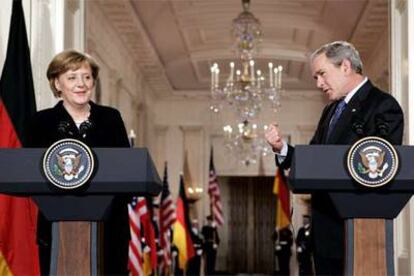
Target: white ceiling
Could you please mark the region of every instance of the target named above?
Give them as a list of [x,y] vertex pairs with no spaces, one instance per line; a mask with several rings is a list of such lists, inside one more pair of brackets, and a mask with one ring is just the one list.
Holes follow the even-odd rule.
[[[210,79],[210,65],[217,61],[223,69],[235,56],[232,50],[231,22],[242,10],[241,0],[99,0],[97,5],[101,7],[105,15],[119,34],[124,43],[139,66],[147,81],[157,97],[176,95],[198,96],[208,94]],[[323,43],[335,40],[348,40],[355,44],[365,62],[369,61],[373,56],[383,33],[387,32],[388,20],[388,0],[251,0],[251,12],[261,21],[264,34],[258,60],[266,69],[264,62],[270,59],[284,66],[284,84],[286,89],[305,92],[315,88],[309,73],[307,63],[307,55]]]

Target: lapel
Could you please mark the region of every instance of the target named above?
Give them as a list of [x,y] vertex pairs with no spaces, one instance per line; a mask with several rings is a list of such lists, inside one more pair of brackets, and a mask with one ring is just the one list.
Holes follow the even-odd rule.
[[[347,105],[337,123],[330,136],[325,142],[328,144],[334,144],[339,143],[341,138],[348,137],[352,131],[352,119],[354,115],[359,114],[362,110],[361,104],[367,97],[369,93],[373,86],[369,80],[355,93],[355,94]],[[329,116],[328,125],[331,118],[332,114]]]

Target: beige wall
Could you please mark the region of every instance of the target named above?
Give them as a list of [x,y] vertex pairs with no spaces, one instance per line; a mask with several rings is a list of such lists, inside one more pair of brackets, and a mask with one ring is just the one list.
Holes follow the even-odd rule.
[[[412,145],[414,140],[414,130],[413,125],[414,117],[414,113],[412,108],[414,88],[414,71],[412,65],[414,61],[414,38],[413,34],[414,4],[412,1],[393,0],[390,8],[391,20],[391,85],[393,93],[402,106],[405,117],[405,127],[404,144]],[[414,220],[412,219],[414,211],[414,203],[412,199],[407,206],[402,211],[395,221],[394,226],[395,259],[396,267],[396,274],[401,275],[412,275],[414,271],[414,256],[413,252],[414,244]]]

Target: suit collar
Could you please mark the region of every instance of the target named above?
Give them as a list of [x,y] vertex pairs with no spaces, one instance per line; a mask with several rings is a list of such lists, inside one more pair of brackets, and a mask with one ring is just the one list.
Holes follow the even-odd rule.
[[348,93],[344,99],[347,104],[349,104],[350,101],[361,88],[367,83],[368,79],[367,77],[364,77],[362,81],[353,89]]
[[369,92],[373,87],[372,82],[371,84],[370,80],[367,80],[367,81],[355,94],[350,100],[348,104],[351,106],[352,105],[355,103],[357,103],[365,100],[368,96]]

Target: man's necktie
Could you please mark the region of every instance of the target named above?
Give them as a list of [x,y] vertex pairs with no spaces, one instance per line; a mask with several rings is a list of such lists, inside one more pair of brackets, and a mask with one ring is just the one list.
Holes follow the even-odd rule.
[[346,106],[346,104],[345,100],[341,100],[337,106],[335,110],[334,114],[332,117],[329,125],[327,137],[329,138],[332,132],[332,131],[335,127],[335,126],[339,119],[342,113]]

